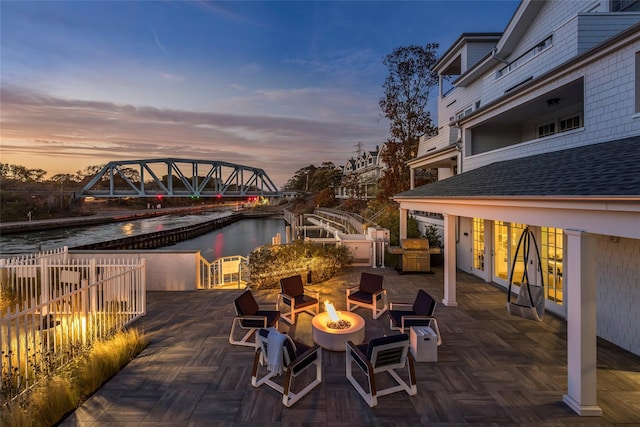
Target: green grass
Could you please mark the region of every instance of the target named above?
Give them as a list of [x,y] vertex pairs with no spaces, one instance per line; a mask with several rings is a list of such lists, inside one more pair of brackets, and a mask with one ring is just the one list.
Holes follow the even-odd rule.
[[148,343],[148,339],[135,328],[117,333],[109,339],[95,342],[89,351],[75,362],[60,371],[43,383],[6,406],[0,409],[0,425],[8,427],[52,426],[57,423],[70,412],[75,409],[146,347]]

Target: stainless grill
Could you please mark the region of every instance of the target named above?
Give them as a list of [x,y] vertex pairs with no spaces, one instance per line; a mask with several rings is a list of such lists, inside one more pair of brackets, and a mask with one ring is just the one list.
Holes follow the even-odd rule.
[[402,264],[401,266],[402,272],[431,272],[430,263],[430,256],[429,243],[427,239],[401,239],[402,257]]

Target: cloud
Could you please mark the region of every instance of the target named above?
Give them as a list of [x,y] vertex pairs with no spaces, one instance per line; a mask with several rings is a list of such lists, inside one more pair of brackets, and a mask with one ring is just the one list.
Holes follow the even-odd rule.
[[[342,164],[353,154],[355,144],[359,141],[370,141],[372,146],[381,143],[386,136],[383,127],[378,123],[354,120],[334,114],[321,114],[313,118],[303,118],[290,115],[240,114],[192,111],[60,98],[15,86],[0,87],[3,162],[47,170],[50,174],[72,172],[90,165],[104,163],[111,160],[181,157],[195,159],[224,161],[263,168],[276,184],[282,185],[301,167],[326,161]],[[255,95],[277,102],[307,100],[322,95],[322,90],[310,89],[295,91],[264,91]],[[53,170],[46,164],[28,164],[28,159],[52,159],[65,159],[66,170]]]
[[255,75],[260,73],[263,69],[261,65],[254,62],[255,63],[246,64],[240,68],[240,72],[243,74],[248,75]]
[[375,75],[382,69],[381,60],[380,56],[374,51],[370,49],[347,49],[328,51],[321,55],[317,54],[315,56],[307,58],[303,57],[289,58],[284,60],[285,63],[299,66],[306,69],[309,74],[322,74],[342,79],[350,79],[368,77]]
[[151,24],[150,23],[148,24],[150,29],[153,34],[155,42],[159,49],[166,55],[167,53],[166,49],[164,47],[160,41],[156,31],[155,30]]

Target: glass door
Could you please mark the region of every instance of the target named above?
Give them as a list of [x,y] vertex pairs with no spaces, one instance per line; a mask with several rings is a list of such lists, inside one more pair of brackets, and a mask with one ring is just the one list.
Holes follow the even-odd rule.
[[474,218],[473,221],[473,262],[472,266],[474,270],[484,272],[485,268],[485,240],[484,235],[485,231],[484,226],[484,219],[478,218]]
[[[510,272],[512,267],[513,257],[517,248],[517,245],[525,226],[523,224],[507,223],[497,220],[494,225],[493,258],[493,282],[507,286]],[[522,278],[524,270],[523,258],[523,251],[521,250],[518,256],[513,277],[515,283],[519,283]]]
[[546,299],[559,305],[563,305],[563,230],[558,228],[542,227],[541,262],[542,265]]

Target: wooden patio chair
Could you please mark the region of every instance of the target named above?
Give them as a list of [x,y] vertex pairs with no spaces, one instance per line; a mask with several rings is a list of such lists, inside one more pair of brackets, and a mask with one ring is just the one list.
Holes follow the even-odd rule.
[[280,282],[281,291],[277,300],[277,308],[280,309],[282,303],[290,308],[289,313],[281,312],[281,318],[291,324],[295,324],[296,318],[296,314],[302,312],[306,312],[312,315],[319,314],[319,292],[308,290],[305,291],[301,276],[297,275],[281,279]]
[[[282,402],[286,407],[290,407],[322,382],[322,348],[317,345],[310,347],[300,342],[294,340],[286,334],[282,334],[273,328],[268,329],[260,329],[256,334],[259,345],[255,353],[251,380],[253,387],[258,387],[264,384],[282,394]],[[294,379],[312,366],[315,366],[315,377],[298,392],[293,392]],[[283,381],[275,382],[276,376],[284,375]],[[266,361],[268,362],[266,368],[261,366]]]
[[[358,307],[364,307],[372,310],[372,318],[377,319],[388,310],[387,292],[383,287],[384,276],[362,272],[359,285],[346,290],[347,310],[352,311]],[[379,300],[383,305],[379,308]]]
[[[398,334],[390,336],[382,337],[371,340],[368,344],[356,345],[349,340],[346,344],[346,377],[360,395],[370,407],[376,407],[378,397],[397,392],[403,391],[412,396],[417,394],[417,385],[413,358],[409,350],[410,340],[408,334]],[[376,374],[387,373],[396,383],[384,389],[378,389],[376,382]],[[364,374],[367,380],[367,391],[353,375],[353,361]],[[395,370],[407,368],[406,381]]]
[[413,303],[399,303],[391,302],[389,312],[390,329],[405,332],[412,326],[431,327],[437,336],[437,344],[439,347],[442,343],[441,336],[437,320],[434,316],[436,306],[436,302],[428,293],[420,289]]
[[[254,348],[258,345],[256,341],[249,341],[254,332],[261,328],[274,327],[278,328],[278,321],[281,313],[277,310],[260,310],[259,306],[250,290],[248,290],[234,300],[234,307],[236,314],[233,320],[229,337],[229,343],[236,345],[249,346]],[[241,339],[237,339],[237,329],[242,329],[247,331]]]

